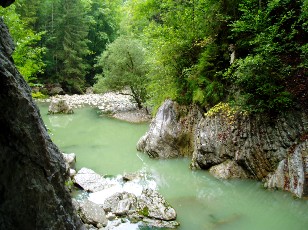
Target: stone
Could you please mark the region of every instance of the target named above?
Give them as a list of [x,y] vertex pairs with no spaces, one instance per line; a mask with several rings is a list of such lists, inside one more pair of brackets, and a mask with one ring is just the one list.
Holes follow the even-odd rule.
[[243,169],[234,161],[230,160],[226,160],[226,161],[218,165],[216,165],[210,168],[209,172],[214,176],[217,178],[222,179],[244,179],[248,178],[248,177]]
[[147,153],[150,157],[155,158],[172,158],[182,156],[191,156],[193,152],[193,143],[194,141],[193,136],[194,130],[199,119],[201,119],[201,114],[197,107],[193,106],[189,107],[181,106],[171,100],[166,100],[163,104],[159,109],[155,117],[152,121],[150,125],[149,131],[138,141],[137,146],[137,150]]
[[130,193],[124,192],[120,192],[122,193],[117,193],[106,199],[103,205],[104,210],[108,212],[111,212],[118,216],[128,215],[130,212],[134,212],[136,211],[137,203],[137,199],[135,195]]
[[48,109],[48,114],[70,114],[74,113],[72,108],[69,106],[65,100],[53,98],[51,101],[51,102]]
[[145,217],[168,221],[177,219],[176,218],[176,212],[157,191],[150,189],[144,189],[140,197],[138,199],[138,214],[142,215]]
[[75,153],[71,153],[67,154],[66,153],[62,153],[65,163],[68,169],[75,169],[76,159],[76,155]]
[[146,226],[148,226],[156,228],[160,228],[175,229],[181,225],[176,221],[166,221],[154,219],[145,218],[144,217],[143,222]]
[[72,179],[77,173],[76,170],[73,169],[69,169],[69,175]]
[[106,217],[104,209],[102,208],[98,205],[88,200],[86,200],[80,204],[80,215],[84,223],[91,224],[98,227],[107,226],[108,221]]
[[108,186],[106,179],[101,176],[93,171],[93,170],[85,168],[81,168],[77,173],[74,178],[74,183],[76,184],[85,190],[91,192],[97,192],[102,190]]
[[[70,196],[64,185],[68,177],[62,154],[56,145],[52,142],[40,115],[40,113],[31,96],[31,90],[14,65],[11,55],[14,49],[13,42],[7,28],[4,23],[2,17],[0,17],[0,104],[1,111],[0,116],[0,188],[0,229],[48,229],[52,230],[61,229],[84,229],[81,221],[74,211]],[[7,6],[13,1],[0,1],[0,6]]]

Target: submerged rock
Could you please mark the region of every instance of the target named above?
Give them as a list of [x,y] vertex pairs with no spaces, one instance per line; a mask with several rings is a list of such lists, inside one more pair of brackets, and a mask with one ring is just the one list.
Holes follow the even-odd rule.
[[242,167],[239,166],[236,162],[231,160],[228,160],[218,165],[216,165],[210,168],[209,172],[214,176],[217,178],[221,179],[225,179],[244,178],[248,178],[247,174],[245,172]]
[[93,170],[85,168],[81,168],[77,173],[74,178],[74,183],[76,184],[85,190],[91,192],[95,192],[104,190],[107,186],[107,182],[106,179],[101,176],[93,171]]
[[70,114],[74,113],[73,110],[68,104],[65,100],[59,99],[53,98],[55,99],[52,99],[48,109],[48,114]]

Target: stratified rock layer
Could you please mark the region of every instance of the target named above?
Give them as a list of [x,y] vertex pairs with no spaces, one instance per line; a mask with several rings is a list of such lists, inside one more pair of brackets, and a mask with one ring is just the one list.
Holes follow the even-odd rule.
[[[38,110],[31,97],[30,93],[30,89],[15,67],[12,60],[11,55],[14,48],[13,43],[6,27],[0,16],[0,106],[1,110],[0,117],[0,215],[0,229],[53,229],[57,230],[66,229],[79,229],[81,226],[81,222],[74,213],[69,194],[64,187],[64,183],[67,175],[63,158],[59,150],[52,142],[43,123]],[[6,3],[6,1],[0,3],[1,4]]]

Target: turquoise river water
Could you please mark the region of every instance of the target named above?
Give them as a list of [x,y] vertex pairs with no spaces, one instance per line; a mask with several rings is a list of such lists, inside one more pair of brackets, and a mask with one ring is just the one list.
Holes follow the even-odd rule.
[[227,181],[215,179],[207,171],[191,171],[189,167],[190,159],[152,160],[146,154],[137,152],[135,147],[138,140],[148,129],[148,124],[132,124],[106,117],[99,116],[98,110],[93,108],[76,109],[74,115],[47,115],[47,105],[40,105],[41,114],[46,125],[51,131],[53,140],[63,152],[69,153],[74,152],[77,156],[77,169],[88,167],[103,175],[116,175],[128,172],[146,171],[152,174],[158,184],[159,190],[170,204],[176,209],[178,215],[177,220],[181,223],[179,230],[268,230],[301,230],[308,229],[308,200],[294,199],[290,193],[278,191],[268,191],[263,189],[261,183],[249,180],[235,180]]

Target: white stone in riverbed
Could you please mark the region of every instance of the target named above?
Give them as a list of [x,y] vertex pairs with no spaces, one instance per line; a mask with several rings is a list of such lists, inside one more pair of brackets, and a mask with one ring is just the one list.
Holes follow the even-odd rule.
[[73,181],[85,190],[91,192],[95,192],[100,191],[104,189],[109,186],[107,180],[98,174],[93,171],[93,170],[85,168],[81,168],[75,176]]

